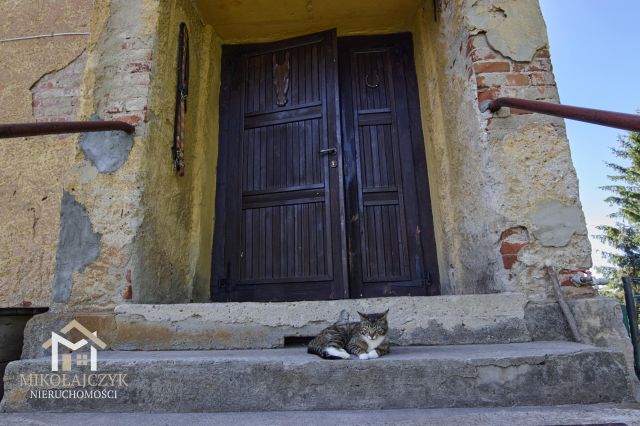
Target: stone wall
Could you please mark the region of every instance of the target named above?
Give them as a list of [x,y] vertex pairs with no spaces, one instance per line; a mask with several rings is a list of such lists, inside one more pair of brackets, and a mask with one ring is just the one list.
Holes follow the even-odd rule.
[[[30,80],[37,119],[63,119],[75,114],[81,119],[116,119],[136,125],[134,137],[117,132],[82,135],[65,144],[65,160],[56,171],[57,181],[48,176],[55,204],[48,213],[46,245],[40,252],[31,241],[25,247],[26,262],[21,259],[18,248],[43,225],[36,206],[18,203],[6,212],[20,218],[4,221],[16,230],[3,248],[11,262],[1,266],[15,282],[38,273],[40,303],[48,303],[49,283],[53,283],[54,309],[109,309],[122,302],[177,303],[208,300],[217,154],[221,40],[198,10],[195,2],[96,0],[93,6],[89,39],[77,46],[51,74],[39,72]],[[419,3],[407,0],[387,28],[381,16],[370,16],[355,29],[349,13],[365,3],[349,1],[350,9],[335,8],[300,11],[309,22],[322,18],[336,23],[339,34],[395,32],[413,28],[416,61],[443,294],[473,294],[520,291],[540,301],[550,294],[544,268],[548,263],[566,271],[590,267],[590,248],[578,195],[578,187],[562,120],[516,110],[482,114],[477,103],[503,95],[558,102],[548,50],[546,31],[537,0],[454,0]],[[185,176],[180,178],[173,169],[171,153],[175,99],[178,28],[185,21],[190,31],[191,76],[186,119]],[[235,37],[256,32],[255,24],[229,9],[229,20],[216,23]],[[270,38],[279,39],[302,32],[294,18],[285,18]],[[31,186],[4,171],[2,182],[11,182],[15,191]],[[85,67],[80,86],[71,81],[83,62]],[[34,166],[19,172],[32,181]],[[16,304],[28,298],[19,294],[8,303]],[[47,193],[37,199],[42,203],[53,197]],[[12,188],[4,184],[3,189],[11,197]],[[33,164],[50,164],[42,157]]]
[[437,18],[429,7],[418,13],[416,27],[417,38],[423,46],[433,46],[415,54],[420,60],[422,103],[428,163],[438,170],[429,169],[433,192],[441,271],[444,294],[487,293],[505,291],[523,291],[533,299],[543,299],[551,295],[544,267],[549,264],[565,270],[582,270],[591,267],[590,250],[586,227],[578,196],[578,185],[562,120],[516,110],[504,110],[497,114],[480,113],[478,102],[504,96],[559,102],[552,71],[545,28],[537,0],[486,0],[480,1],[437,1]]
[[[220,49],[210,26],[206,25],[193,5],[187,0],[176,2],[110,0],[95,3],[79,106],[80,119],[124,120],[137,128],[134,137],[118,132],[105,132],[82,135],[75,148],[75,157],[65,183],[53,294],[54,308],[58,310],[107,309],[125,301],[172,302],[207,301],[209,296],[208,280],[211,256],[216,153],[219,56]],[[175,101],[178,31],[180,22],[187,22],[190,34],[190,92],[186,117],[185,140],[185,177],[178,177],[172,165],[173,124]]]
[[[0,170],[0,270],[0,307],[17,306],[49,306],[59,228],[62,187],[73,156],[74,136],[61,135],[0,140],[0,156],[5,164]],[[0,122],[4,124],[39,121],[67,121],[76,119],[80,81],[83,70],[88,37],[84,34],[0,42]],[[0,40],[63,32],[88,32],[92,11],[92,0],[51,0],[31,1],[10,0],[0,2]]]

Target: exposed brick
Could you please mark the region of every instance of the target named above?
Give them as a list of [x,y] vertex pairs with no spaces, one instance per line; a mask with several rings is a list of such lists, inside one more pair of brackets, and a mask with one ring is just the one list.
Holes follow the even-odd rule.
[[486,76],[478,76],[476,80],[478,89],[485,89],[491,87],[487,85],[486,80]]
[[133,63],[127,64],[126,68],[125,66],[125,71],[130,73],[134,73],[149,72],[150,70],[150,64],[145,62],[136,62],[138,63]]
[[125,111],[127,112],[138,111],[142,111],[146,110],[147,106],[147,99],[145,98],[132,98],[134,99],[130,99],[125,102]]
[[472,61],[475,62],[487,60],[493,60],[498,58],[498,56],[493,51],[486,49],[477,49],[472,52],[469,55]]
[[487,90],[481,91],[478,94],[478,101],[480,102],[488,100],[494,100],[498,97],[499,89],[500,88],[493,87]]
[[475,63],[474,66],[475,72],[478,74],[485,73],[506,72],[510,72],[510,63],[505,61],[494,61],[492,62],[485,62]]
[[534,58],[550,58],[550,53],[548,49],[540,49],[535,53]]
[[514,265],[518,260],[518,259],[517,255],[503,255],[502,257],[503,263],[503,267],[508,270],[512,269]]
[[577,269],[564,269],[559,272],[559,280],[561,286],[574,286],[572,279],[573,276],[577,274],[582,274],[591,275],[591,271],[587,268],[579,268]]
[[522,73],[527,72],[552,71],[552,67],[551,63],[549,59],[534,59],[531,63],[513,63],[513,72],[517,72]]
[[134,125],[139,123],[143,121],[145,117],[143,115],[135,114],[116,114],[118,115],[114,115],[111,117],[114,121],[115,120],[123,121],[129,124]]
[[529,77],[525,74],[507,74],[506,77],[507,84],[513,86],[525,86],[530,85],[530,81]]
[[57,71],[43,76],[39,81],[35,83],[31,89],[32,95],[32,109],[34,118],[38,122],[48,122],[71,121],[75,119],[77,112],[78,99],[80,92],[80,85],[86,59],[86,53],[84,52],[65,67]]
[[509,228],[501,233],[500,240],[499,250],[502,257],[504,269],[510,270],[518,260],[518,256],[522,249],[529,245],[529,235],[526,228],[518,226],[518,227]]
[[531,80],[531,84],[534,85],[553,85],[554,81],[553,74],[549,72],[535,72],[530,74]]
[[503,241],[500,247],[500,253],[503,255],[517,255],[520,251],[523,248],[529,244],[526,242],[519,242],[517,243],[513,242]]

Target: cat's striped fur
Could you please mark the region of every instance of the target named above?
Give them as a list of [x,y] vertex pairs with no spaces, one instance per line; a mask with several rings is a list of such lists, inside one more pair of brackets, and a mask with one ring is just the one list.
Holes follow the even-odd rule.
[[350,354],[355,355],[362,359],[368,359],[377,358],[389,352],[388,324],[387,319],[388,310],[382,313],[365,314],[358,312],[361,322],[351,322],[337,323],[325,329],[308,344],[308,353],[315,354],[326,359],[350,359]]

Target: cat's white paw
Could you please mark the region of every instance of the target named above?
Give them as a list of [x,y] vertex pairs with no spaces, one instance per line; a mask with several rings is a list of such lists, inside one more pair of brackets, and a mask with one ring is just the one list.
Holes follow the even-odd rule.
[[340,349],[332,347],[327,347],[325,350],[328,355],[344,359],[349,359],[351,355],[347,353],[344,349]]
[[371,350],[373,351],[368,352],[368,359],[374,359],[379,358],[379,356],[376,350]]
[[369,359],[369,354],[365,353],[363,354],[358,355],[359,359],[361,360],[365,360]]

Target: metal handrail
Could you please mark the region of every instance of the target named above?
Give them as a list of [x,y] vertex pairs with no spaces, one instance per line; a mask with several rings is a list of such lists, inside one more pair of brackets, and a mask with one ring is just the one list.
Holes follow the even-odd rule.
[[501,107],[510,107],[537,113],[555,116],[610,127],[636,132],[640,132],[640,115],[613,112],[609,111],[564,105],[548,102],[520,99],[507,97],[504,97],[493,100],[480,102],[480,110],[483,112],[490,111],[493,113],[497,112]]
[[626,308],[628,317],[631,341],[632,341],[634,360],[634,369],[637,377],[640,379],[640,344],[638,332],[638,315],[635,303],[632,285],[633,281],[639,281],[640,279],[636,277],[624,276],[626,277],[622,277]]
[[122,131],[132,135],[135,131],[135,127],[128,123],[121,121],[68,121],[64,122],[23,123],[4,124],[0,124],[0,139],[57,134],[94,132],[109,131]]

